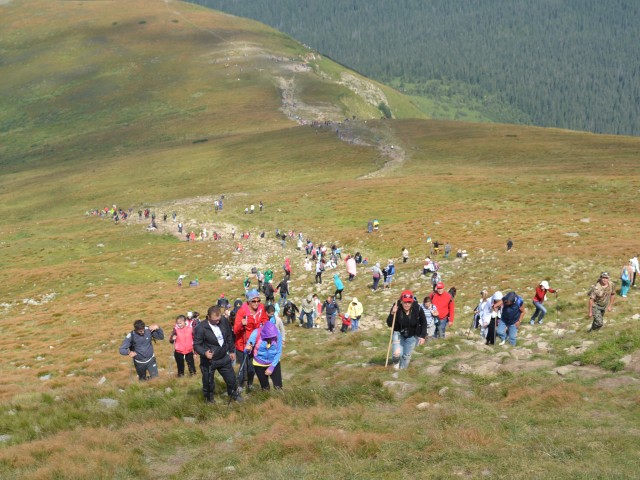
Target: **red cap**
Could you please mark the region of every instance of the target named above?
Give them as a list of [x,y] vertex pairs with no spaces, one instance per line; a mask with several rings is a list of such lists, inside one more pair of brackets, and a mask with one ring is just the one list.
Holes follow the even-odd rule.
[[401,293],[401,297],[400,297],[402,301],[408,300],[413,301],[414,299],[414,297],[412,291],[409,290],[405,290]]
[[438,282],[436,285],[436,289],[444,289],[445,287],[443,282]]
[[226,295],[222,294],[221,293],[220,298],[225,298],[225,296]]

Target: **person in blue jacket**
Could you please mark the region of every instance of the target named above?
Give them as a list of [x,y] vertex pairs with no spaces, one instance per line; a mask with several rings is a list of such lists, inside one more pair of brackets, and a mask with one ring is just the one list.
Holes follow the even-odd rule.
[[[136,320],[133,325],[134,329],[127,334],[120,347],[119,352],[122,355],[127,355],[132,358],[139,380],[143,381],[149,378],[154,378],[158,376],[158,369],[153,346],[156,340],[163,340],[164,336],[163,329],[156,324],[153,324],[147,327],[143,320]],[[149,377],[146,376],[148,371]]]
[[275,324],[269,321],[265,323],[259,328],[253,331],[247,343],[245,350],[247,354],[253,351],[253,366],[263,391],[270,389],[269,379],[270,377],[275,389],[282,389],[282,376],[280,362],[282,351],[282,338],[278,329]]
[[509,343],[514,346],[516,345],[517,332],[526,311],[523,299],[513,291],[508,293],[502,298],[503,303],[501,316],[498,323],[496,334],[501,340],[500,345],[504,345],[508,339]]
[[340,278],[338,273],[335,273],[333,277],[335,286],[336,288],[334,295],[336,299],[342,300],[342,293],[344,289],[344,285],[341,279]]

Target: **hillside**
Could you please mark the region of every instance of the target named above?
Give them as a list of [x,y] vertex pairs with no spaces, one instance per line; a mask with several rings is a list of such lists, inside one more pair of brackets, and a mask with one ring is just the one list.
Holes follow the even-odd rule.
[[602,133],[640,135],[636,119],[640,116],[640,72],[637,67],[640,8],[638,3],[625,0],[597,0],[558,2],[554,0],[521,0],[506,2],[499,0],[466,0],[453,2],[444,0],[406,0],[390,3],[384,0],[316,1],[280,0],[261,2],[245,0],[195,0],[200,4],[264,22],[289,34],[334,59],[371,77],[423,98],[422,107],[430,117],[549,126]]
[[[100,478],[183,479],[220,478],[634,478],[637,469],[639,398],[638,289],[617,300],[601,331],[587,334],[586,291],[604,269],[617,279],[622,264],[638,251],[637,230],[633,217],[640,207],[640,139],[500,124],[481,124],[420,119],[407,97],[332,62],[266,26],[184,3],[159,1],[0,1],[0,254],[0,479]],[[168,335],[178,314],[207,310],[222,293],[230,300],[244,296],[242,283],[254,267],[273,270],[278,283],[286,256],[292,260],[291,299],[299,305],[304,295],[333,293],[332,273],[347,279],[342,262],[317,286],[292,238],[281,245],[276,229],[342,248],[343,255],[359,251],[372,262],[395,258],[398,272],[390,290],[372,292],[370,267],[360,265],[355,281],[346,283],[342,308],[355,295],[365,305],[361,331],[342,334],[288,325],[282,365],[285,388],[280,392],[249,392],[243,404],[203,404],[200,378],[177,378],[172,346],[167,340],[154,344],[161,378],[141,384],[118,348],[135,319],[158,323]],[[438,257],[444,282],[457,288],[456,319],[444,338],[417,348],[407,371],[384,368],[390,330],[384,325],[391,304],[406,287],[422,299],[432,288],[420,270],[431,247],[428,237],[468,251],[468,259]],[[531,314],[532,289],[544,278],[561,291],[548,299],[545,324],[521,327],[517,346],[487,346],[469,326],[480,289],[518,291]],[[132,213],[126,220],[92,213],[114,205]],[[205,241],[185,242],[177,223],[187,232],[209,232]],[[145,208],[156,214],[157,230],[136,213]],[[381,220],[379,232],[365,233],[369,218]],[[245,215],[245,208],[263,201],[265,211]],[[224,195],[224,210],[215,213],[212,202]],[[382,120],[381,99],[395,118]],[[411,252],[406,265],[399,260],[402,246]],[[509,236],[516,242],[512,252],[504,251]],[[183,288],[175,285],[179,275],[187,275]],[[225,389],[218,376],[217,393]],[[198,277],[199,287],[186,286]]]

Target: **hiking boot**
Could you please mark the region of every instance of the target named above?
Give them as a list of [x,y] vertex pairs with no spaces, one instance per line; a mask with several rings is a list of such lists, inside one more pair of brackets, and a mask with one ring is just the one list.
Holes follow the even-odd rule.
[[536,322],[532,319],[533,320],[529,320],[531,321],[529,322],[532,327],[535,323]]
[[506,339],[502,340],[499,344],[500,346],[505,345],[506,341]]
[[543,320],[539,320],[538,323],[540,325],[544,324],[543,323]]
[[214,398],[212,397],[210,398],[205,398],[205,402],[208,404],[215,404],[216,402]]
[[233,395],[232,393],[231,399],[239,403],[244,401],[244,399],[240,394],[240,393],[236,391]]
[[393,367],[395,370],[399,370],[400,368],[400,363],[395,363],[394,362]]

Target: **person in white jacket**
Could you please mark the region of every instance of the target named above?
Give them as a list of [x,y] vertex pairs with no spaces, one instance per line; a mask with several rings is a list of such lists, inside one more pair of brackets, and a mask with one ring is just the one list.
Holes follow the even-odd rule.
[[481,294],[481,298],[477,307],[476,308],[476,314],[478,321],[478,326],[480,329],[480,333],[482,338],[486,339],[489,325],[491,321],[492,303],[492,297],[490,297],[487,289],[483,289],[480,293]]

